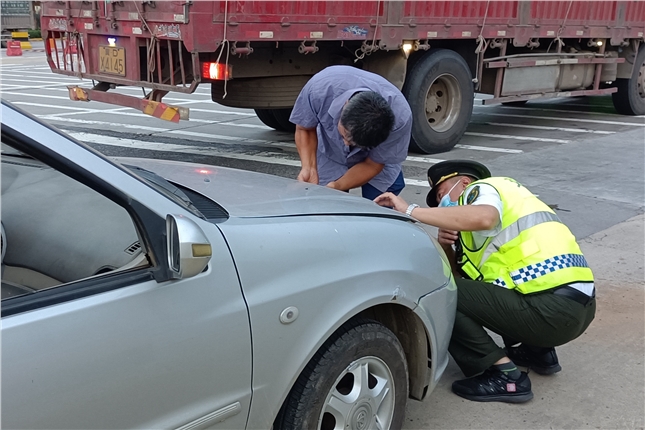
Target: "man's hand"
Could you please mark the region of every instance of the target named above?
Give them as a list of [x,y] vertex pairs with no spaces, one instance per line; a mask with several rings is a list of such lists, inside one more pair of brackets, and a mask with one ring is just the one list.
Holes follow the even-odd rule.
[[317,169],[313,168],[305,168],[303,167],[300,172],[297,178],[298,181],[311,183],[314,184],[319,184],[319,178],[318,174]]
[[317,145],[318,145],[316,128],[306,128],[296,124],[295,141],[296,147],[301,160],[301,170],[297,177],[298,181],[311,183],[314,184],[319,184],[319,178],[317,170],[317,160],[316,156],[317,152]]
[[443,246],[450,246],[454,244],[458,239],[458,232],[452,230],[438,229],[438,242]]
[[397,196],[390,192],[386,192],[377,197],[374,202],[382,206],[390,207],[401,213],[405,213],[409,205],[404,201],[401,197]]

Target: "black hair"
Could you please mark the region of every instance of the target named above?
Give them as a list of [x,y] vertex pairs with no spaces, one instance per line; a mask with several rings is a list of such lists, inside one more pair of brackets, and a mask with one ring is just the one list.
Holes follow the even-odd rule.
[[356,93],[351,97],[341,113],[340,122],[343,127],[347,130],[349,140],[356,146],[367,148],[372,148],[377,146],[386,140],[389,135],[394,124],[395,118],[392,110],[385,99],[378,93],[371,91],[363,91]]

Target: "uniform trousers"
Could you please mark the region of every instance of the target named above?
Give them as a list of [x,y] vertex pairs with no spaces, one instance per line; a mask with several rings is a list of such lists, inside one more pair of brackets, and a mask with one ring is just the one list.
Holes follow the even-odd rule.
[[467,377],[478,375],[507,354],[491,337],[484,328],[502,336],[507,344],[511,340],[537,347],[555,347],[566,343],[580,336],[587,328],[595,316],[596,302],[594,298],[586,306],[565,296],[555,295],[550,291],[531,294],[521,294],[515,290],[503,288],[492,284],[466,279],[457,279],[458,295],[456,318],[449,347],[449,352]]

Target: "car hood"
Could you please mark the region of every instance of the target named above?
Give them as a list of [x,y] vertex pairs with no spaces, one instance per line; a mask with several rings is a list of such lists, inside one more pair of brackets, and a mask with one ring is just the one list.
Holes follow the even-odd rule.
[[167,180],[191,189],[208,197],[223,207],[231,216],[242,217],[260,217],[333,214],[355,214],[407,218],[393,210],[381,207],[369,200],[325,187],[301,182],[271,175],[209,165],[163,160],[118,157],[112,159],[124,165],[133,165],[153,172]]

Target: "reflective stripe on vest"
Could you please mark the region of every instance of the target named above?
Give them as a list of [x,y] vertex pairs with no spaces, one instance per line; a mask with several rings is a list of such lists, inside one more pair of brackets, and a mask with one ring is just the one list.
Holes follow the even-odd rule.
[[[486,184],[494,187],[500,196],[503,206],[501,231],[478,246],[471,232],[461,231],[457,250],[458,264],[461,270],[472,279],[490,283],[509,289],[515,289],[524,294],[534,293],[574,282],[593,282],[593,275],[573,235],[550,208],[538,199],[526,188],[509,178],[489,178],[470,183],[470,187],[480,184]],[[459,204],[464,205],[464,194],[460,197]]]
[[[510,275],[516,286],[553,272],[557,270],[569,267],[589,267],[584,256],[579,254],[563,254],[519,269],[511,272]],[[505,281],[500,277],[491,283],[502,287],[507,288]]]
[[482,256],[480,265],[483,265],[491,254],[498,251],[504,245],[517,237],[525,230],[542,223],[549,222],[561,222],[558,216],[554,213],[543,211],[529,214],[519,219],[500,232],[487,246]]
[[510,273],[513,282],[517,285],[521,284],[545,275],[552,272],[569,267],[589,267],[586,260],[583,255],[577,254],[565,254],[549,258],[541,262],[535,263],[511,272]]

